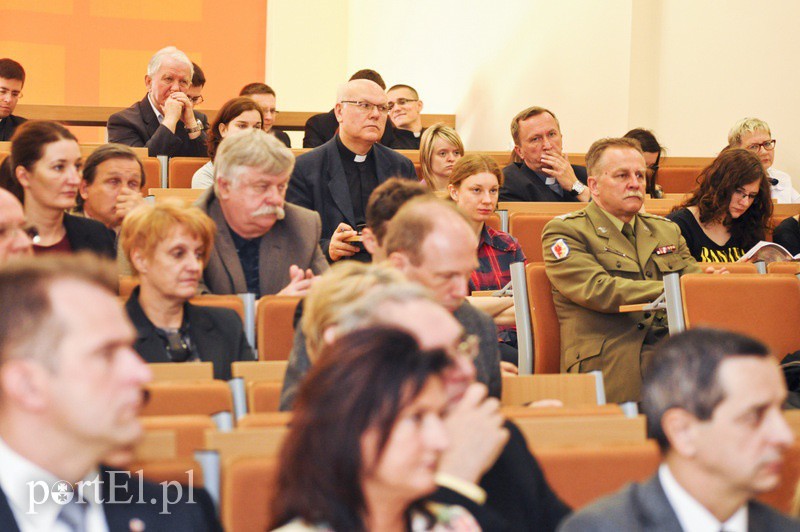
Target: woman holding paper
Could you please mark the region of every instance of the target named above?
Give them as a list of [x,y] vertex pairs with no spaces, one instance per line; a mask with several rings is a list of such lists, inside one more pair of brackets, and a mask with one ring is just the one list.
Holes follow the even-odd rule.
[[765,240],[769,230],[772,211],[769,181],[757,156],[743,149],[725,149],[700,175],[698,185],[687,199],[666,217],[678,224],[693,257],[699,262],[734,262],[739,260],[746,252],[760,241]]

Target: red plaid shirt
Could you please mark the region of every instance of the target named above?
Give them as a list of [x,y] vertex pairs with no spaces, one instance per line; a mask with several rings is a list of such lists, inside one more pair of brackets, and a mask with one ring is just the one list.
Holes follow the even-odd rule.
[[479,267],[472,272],[469,283],[471,291],[480,290],[499,290],[510,282],[510,264],[516,262],[525,262],[525,256],[516,238],[507,233],[501,232],[484,225],[480,237],[478,252]]

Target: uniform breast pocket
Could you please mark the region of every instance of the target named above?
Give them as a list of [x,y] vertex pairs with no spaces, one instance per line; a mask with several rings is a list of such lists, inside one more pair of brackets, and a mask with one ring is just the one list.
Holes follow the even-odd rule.
[[663,274],[682,271],[684,269],[688,266],[688,262],[683,258],[676,254],[657,255],[653,254],[651,258],[660,272]]
[[637,279],[641,277],[641,271],[637,262],[633,258],[623,255],[607,251],[597,254],[597,262],[607,271],[616,277],[622,277],[626,278]]

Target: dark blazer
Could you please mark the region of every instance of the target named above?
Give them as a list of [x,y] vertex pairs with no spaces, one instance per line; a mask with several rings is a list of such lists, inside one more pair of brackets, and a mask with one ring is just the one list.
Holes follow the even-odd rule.
[[[142,100],[125,109],[110,116],[107,124],[108,136],[108,141],[135,147],[147,147],[149,156],[154,157],[159,155],[193,157],[208,157],[205,130],[197,139],[190,139],[182,121],[178,122],[174,133],[160,124],[146,94]],[[208,128],[208,120],[206,116],[194,110],[195,118]]]
[[114,232],[100,222],[82,217],[69,214],[65,214],[63,221],[69,243],[74,251],[88,250],[111,259],[116,259],[117,255]]
[[[335,112],[332,108],[329,112],[314,115],[308,119],[305,125],[303,144],[303,148],[315,148],[321,146],[334,137],[338,129],[339,124],[335,116]],[[388,117],[387,118],[384,133],[380,142],[385,146],[392,146],[395,128]]]
[[[560,196],[554,192],[529,168],[523,163],[512,163],[503,168],[504,182],[499,194],[499,201],[518,202],[528,202],[532,201],[545,202],[578,202],[577,198],[571,195],[566,190],[564,196]],[[585,185],[587,181],[587,172],[585,166],[571,165],[578,180]]]
[[[578,512],[566,520],[560,530],[564,532],[578,531],[613,532],[624,530],[645,530],[653,532],[681,532],[682,528],[675,512],[671,506],[656,474],[644,483],[631,483],[616,494],[603,498]],[[748,506],[748,530],[755,531],[786,532],[800,530],[800,522],[791,519],[756,501],[751,501]]]
[[[347,179],[335,139],[331,139],[323,145],[298,157],[288,188],[286,199],[292,203],[318,212],[322,221],[322,236],[320,242],[320,247],[327,258],[331,235],[340,223],[344,222],[354,228],[356,224]],[[406,157],[380,144],[375,144],[372,149],[374,153],[378,184],[382,183],[391,177],[400,177],[418,180],[413,163]]]
[[[129,501],[103,505],[108,531],[123,531],[132,529],[132,521],[139,520],[147,532],[221,532],[222,529],[215,515],[213,504],[206,491],[198,487],[193,488],[191,499],[187,487],[183,487],[179,497],[177,486],[171,485],[165,488],[161,485],[146,481],[139,485],[139,477],[115,473],[112,478],[107,469],[101,467],[102,499],[106,504],[112,500],[112,480],[114,489],[113,501]],[[4,492],[0,488],[0,530],[7,532],[19,532],[19,528]],[[166,507],[166,513],[161,513]]]
[[[189,324],[189,335],[202,361],[210,361],[214,365],[214,379],[231,380],[231,364],[235,361],[251,361],[256,359],[244,333],[242,322],[237,313],[230,309],[198,306],[186,303],[184,307],[185,319]],[[166,349],[153,324],[145,314],[138,300],[140,287],[136,287],[125,305],[127,313],[137,332],[134,348],[146,362],[171,362]]]
[[510,434],[510,438],[496,461],[480,480],[479,485],[486,491],[487,499],[483,505],[479,505],[470,499],[448,488],[440,488],[430,497],[434,501],[452,505],[460,505],[468,510],[478,521],[484,531],[502,531],[515,532],[520,531],[543,532],[554,531],[563,518],[569,514],[571,510],[551,489],[538,462],[528,449],[525,439],[517,426],[506,420],[505,425]]
[[17,127],[26,121],[26,119],[12,114],[0,121],[0,141],[10,141]]
[[[318,213],[287,203],[283,206],[287,215],[283,220],[279,220],[260,240],[259,251],[259,284],[261,296],[275,294],[290,283],[289,269],[292,264],[304,269],[311,269],[315,275],[323,273],[328,270],[328,264],[318,245],[321,234],[321,223]],[[215,242],[208,264],[204,272],[202,291],[217,294],[235,294],[248,292],[244,274],[229,227],[224,217],[221,207],[211,186],[201,197],[196,204],[213,219],[217,227]]]
[[273,127],[270,131],[275,137],[283,143],[286,147],[291,148],[291,142],[290,138],[287,133],[279,129]]

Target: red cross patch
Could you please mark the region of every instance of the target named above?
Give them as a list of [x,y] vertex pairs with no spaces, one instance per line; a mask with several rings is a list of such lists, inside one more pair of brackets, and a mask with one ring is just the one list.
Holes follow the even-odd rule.
[[567,244],[564,239],[559,239],[550,247],[551,251],[556,259],[562,259],[568,256],[570,250]]

